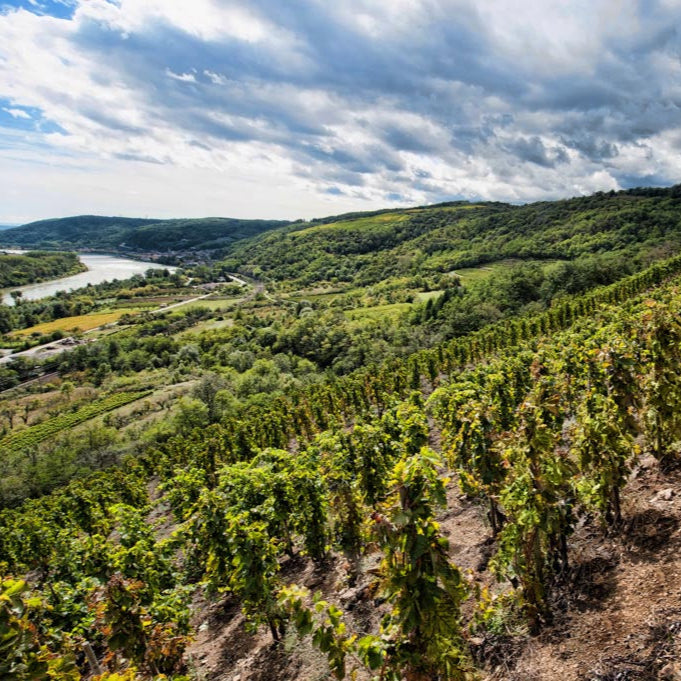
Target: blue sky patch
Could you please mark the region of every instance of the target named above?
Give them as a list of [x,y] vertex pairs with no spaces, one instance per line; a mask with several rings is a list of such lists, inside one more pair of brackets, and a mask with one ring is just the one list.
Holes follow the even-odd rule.
[[77,0],[0,0],[0,11],[6,12],[15,9],[23,9],[41,16],[50,16],[62,19],[72,19],[77,5]]

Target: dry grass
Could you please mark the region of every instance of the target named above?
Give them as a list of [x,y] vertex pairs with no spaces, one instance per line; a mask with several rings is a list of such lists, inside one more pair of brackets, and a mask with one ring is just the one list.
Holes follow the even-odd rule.
[[125,309],[111,312],[68,317],[40,324],[21,330],[16,331],[11,335],[18,336],[28,336],[35,333],[44,334],[49,334],[57,330],[65,332],[88,331],[103,325],[115,322],[122,316],[127,313],[131,313],[132,309]]

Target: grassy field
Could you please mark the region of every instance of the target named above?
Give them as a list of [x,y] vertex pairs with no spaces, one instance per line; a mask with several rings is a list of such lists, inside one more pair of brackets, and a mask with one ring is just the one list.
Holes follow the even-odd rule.
[[103,325],[115,322],[122,316],[127,313],[132,313],[136,311],[130,308],[110,312],[100,313],[70,317],[59,319],[33,326],[28,328],[15,331],[12,335],[17,336],[28,336],[35,333],[40,334],[49,334],[57,330],[65,332],[88,331]]
[[462,278],[464,283],[468,283],[488,278],[492,274],[502,268],[497,262],[496,267],[492,265],[476,267],[477,268],[465,268],[457,269],[453,272]]
[[454,273],[462,278],[464,284],[485,279],[493,274],[505,269],[524,263],[539,263],[544,268],[549,267],[556,264],[560,260],[532,260],[508,259],[500,261],[488,263],[477,267],[456,269]]
[[395,224],[405,220],[409,217],[403,214],[389,213],[380,215],[335,222],[318,225],[314,225],[299,231],[292,232],[292,236],[297,237],[324,231],[328,231],[342,229],[364,229],[389,224]]
[[214,330],[234,326],[234,319],[228,319],[218,320],[212,319],[202,322],[200,322],[196,325],[177,334],[176,337],[181,338],[190,335],[199,333],[208,330]]
[[396,318],[411,308],[411,303],[393,303],[371,307],[357,308],[352,310],[348,310],[344,313],[349,319],[356,320],[377,320],[386,317]]
[[237,299],[205,299],[194,302],[169,310],[169,312],[184,312],[189,310],[202,308],[214,311],[227,310],[231,308]]
[[439,297],[445,290],[433,290],[435,291],[420,292],[416,293],[415,298],[416,302],[425,302],[430,299]]

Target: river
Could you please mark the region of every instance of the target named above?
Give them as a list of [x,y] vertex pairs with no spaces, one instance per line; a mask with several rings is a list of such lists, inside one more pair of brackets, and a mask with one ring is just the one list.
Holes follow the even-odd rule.
[[[96,254],[79,254],[79,258],[89,269],[75,275],[39,283],[5,289],[0,289],[2,303],[13,306],[14,302],[10,294],[11,291],[21,291],[25,300],[35,300],[53,295],[58,291],[71,290],[116,279],[123,280],[137,274],[144,274],[149,268],[160,269],[167,269],[173,273],[177,268],[154,263],[134,260],[114,255]],[[6,252],[20,253],[25,251],[7,251]]]

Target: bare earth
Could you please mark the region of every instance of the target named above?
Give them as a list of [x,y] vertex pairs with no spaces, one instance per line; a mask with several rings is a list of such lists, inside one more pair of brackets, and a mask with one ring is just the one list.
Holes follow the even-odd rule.
[[[505,639],[472,648],[484,669],[482,681],[681,681],[681,471],[662,473],[654,460],[644,459],[624,492],[624,524],[619,535],[607,536],[593,519],[584,520],[571,540],[571,569],[565,583],[555,590],[555,622],[536,637],[512,631]],[[246,632],[238,605],[229,599],[220,601],[198,600],[195,622],[199,632],[189,651],[189,659],[200,678],[212,681],[315,681],[332,678],[323,655],[290,632],[282,646],[273,645],[269,633],[263,628],[255,636]],[[337,556],[320,570],[300,556],[281,565],[285,582],[304,585],[343,608],[349,630],[361,634],[378,630],[382,610],[372,599],[370,569],[376,566],[379,557],[375,554],[364,559],[365,573],[354,587],[348,587],[345,561]],[[440,518],[442,530],[450,539],[452,559],[476,581],[490,586],[495,584],[486,564],[494,549],[483,507],[462,498],[454,481],[449,486],[448,510]],[[369,678],[361,669],[358,680]]]

